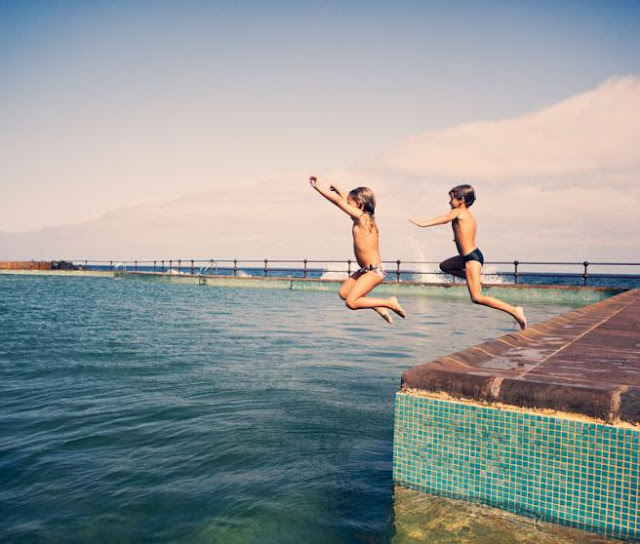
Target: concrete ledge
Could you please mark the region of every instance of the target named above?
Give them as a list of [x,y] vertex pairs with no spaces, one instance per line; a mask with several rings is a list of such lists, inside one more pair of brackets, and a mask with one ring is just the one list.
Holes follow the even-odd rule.
[[530,327],[521,333],[514,333],[415,367],[403,373],[402,387],[437,393],[445,393],[453,397],[490,403],[497,403],[535,409],[549,409],[584,415],[610,422],[623,421],[640,425],[640,289],[635,289]]
[[[238,277],[209,275],[120,271],[88,271],[82,270],[64,271],[12,270],[0,270],[0,275],[18,275],[96,277],[114,277],[138,280],[146,280],[205,285],[212,287],[224,287],[336,292],[344,280],[243,276]],[[543,285],[484,284],[484,293],[515,304],[539,303],[560,304],[579,306],[599,301],[610,297],[625,291],[625,289],[610,287],[591,287]],[[431,283],[387,281],[376,288],[375,292],[381,295],[418,296],[465,300],[469,299],[468,291],[464,283]]]
[[[116,276],[132,279],[142,279],[204,285],[212,287],[223,287],[298,290],[337,292],[343,280],[313,279],[268,277],[237,277],[208,275],[204,276],[185,274],[167,274],[135,272],[118,272]],[[483,287],[485,293],[513,303],[522,303],[536,302],[556,304],[583,305],[605,299],[625,291],[619,288],[608,288],[565,286],[490,284]],[[426,296],[451,299],[468,300],[469,296],[465,283],[428,283],[387,281],[376,287],[375,292],[381,295],[416,296]]]

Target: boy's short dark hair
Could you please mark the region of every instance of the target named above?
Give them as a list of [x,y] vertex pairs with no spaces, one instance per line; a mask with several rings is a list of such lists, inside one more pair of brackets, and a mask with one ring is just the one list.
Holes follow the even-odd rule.
[[463,199],[467,207],[469,207],[474,203],[476,198],[474,189],[471,185],[467,184],[463,184],[456,186],[449,191],[449,195],[453,196],[457,199]]

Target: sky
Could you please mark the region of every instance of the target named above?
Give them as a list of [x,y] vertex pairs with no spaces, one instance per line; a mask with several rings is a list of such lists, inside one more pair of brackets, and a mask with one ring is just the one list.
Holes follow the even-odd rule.
[[349,258],[351,249],[349,220],[309,188],[306,180],[311,173],[349,188],[365,184],[376,191],[383,259],[441,259],[455,252],[448,227],[421,230],[408,224],[408,217],[428,218],[446,211],[448,190],[460,181],[473,183],[477,191],[478,243],[490,260],[639,260],[640,88],[640,1],[331,2],[111,1],[0,0],[0,259]]

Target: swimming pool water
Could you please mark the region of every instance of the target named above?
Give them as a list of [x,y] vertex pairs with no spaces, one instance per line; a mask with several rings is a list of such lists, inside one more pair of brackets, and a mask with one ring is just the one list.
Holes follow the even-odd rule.
[[[413,297],[401,300],[410,317],[390,327],[372,311],[349,312],[333,293],[217,288],[96,278],[0,277],[0,421],[0,540],[4,542],[306,542],[310,543],[393,542],[492,542],[490,528],[480,532],[481,540],[466,540],[468,531],[455,527],[413,530],[402,513],[417,508],[415,501],[407,508],[407,495],[393,491],[392,470],[393,402],[404,369],[517,329],[509,316],[464,302]],[[567,307],[533,305],[527,308],[530,322],[541,321],[567,311]],[[559,535],[543,533],[554,542],[574,542],[568,534]],[[428,507],[419,520],[437,522]],[[446,502],[443,511],[456,512],[460,507]],[[531,543],[540,527],[533,525]]]

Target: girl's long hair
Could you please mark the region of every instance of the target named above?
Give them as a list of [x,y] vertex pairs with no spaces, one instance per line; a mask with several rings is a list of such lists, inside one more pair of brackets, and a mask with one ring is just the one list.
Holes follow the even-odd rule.
[[373,191],[367,187],[358,187],[350,191],[349,195],[357,204],[360,209],[371,216],[374,216],[376,203],[375,197]]
[[369,228],[370,232],[377,231],[377,226],[375,220],[375,214],[376,200],[373,191],[367,187],[357,187],[349,192],[349,196],[356,202],[358,208],[369,216]]

